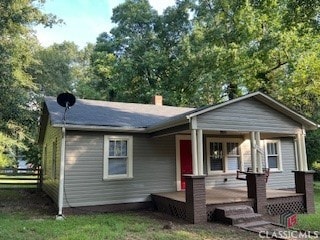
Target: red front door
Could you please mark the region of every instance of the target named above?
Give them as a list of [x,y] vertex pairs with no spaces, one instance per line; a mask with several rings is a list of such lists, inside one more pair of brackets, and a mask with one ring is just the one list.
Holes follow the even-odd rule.
[[180,140],[180,157],[181,175],[181,189],[185,189],[186,187],[185,179],[183,176],[183,174],[192,174],[192,155],[191,144],[191,140]]

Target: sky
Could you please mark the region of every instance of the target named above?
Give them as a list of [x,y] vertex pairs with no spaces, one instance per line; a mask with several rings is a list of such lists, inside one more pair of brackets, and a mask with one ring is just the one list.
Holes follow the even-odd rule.
[[[111,21],[112,11],[113,8],[124,2],[124,0],[46,0],[46,2],[40,9],[45,13],[51,13],[62,19],[66,23],[64,24],[54,25],[53,28],[46,28],[39,26],[35,27],[36,35],[41,45],[45,47],[52,45],[54,43],[61,43],[64,41],[72,41],[82,48],[88,43],[95,43],[99,34],[103,32],[109,32],[112,27],[114,26]],[[152,7],[157,10],[160,15],[166,7],[174,5],[175,0],[149,0]]]

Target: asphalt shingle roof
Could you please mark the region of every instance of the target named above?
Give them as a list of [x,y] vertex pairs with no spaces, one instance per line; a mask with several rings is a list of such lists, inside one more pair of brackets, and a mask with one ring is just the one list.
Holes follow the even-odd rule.
[[[156,125],[182,114],[183,115],[194,110],[194,108],[190,108],[166,106],[161,106],[149,104],[126,103],[90,100],[77,99],[76,103],[67,111],[66,118],[66,124],[88,126],[101,126],[120,127],[143,128],[151,127],[151,126]],[[64,108],[59,105],[54,97],[46,97],[45,102],[49,112],[50,118],[52,124],[63,124],[63,120]]]

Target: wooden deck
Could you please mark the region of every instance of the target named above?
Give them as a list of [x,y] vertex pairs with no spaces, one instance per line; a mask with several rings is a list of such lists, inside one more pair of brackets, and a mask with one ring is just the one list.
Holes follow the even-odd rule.
[[[247,197],[247,188],[214,188],[206,190],[206,208],[208,221],[213,221],[215,218],[215,208],[228,205],[230,206],[235,205],[247,205],[253,207],[255,206],[255,200]],[[298,194],[294,191],[290,190],[281,190],[267,189],[267,198],[266,211],[268,215],[279,215],[286,211],[290,211],[298,213],[305,213],[304,194]],[[186,208],[185,191],[180,191],[178,192],[172,192],[151,194],[154,204],[159,211],[172,215],[179,218],[186,219]]]
[[[247,196],[247,188],[214,188],[206,190],[206,205],[215,204],[222,204],[231,203],[244,202],[250,200]],[[286,190],[281,190],[267,189],[267,199],[282,198],[300,196],[303,194],[298,194],[294,191]],[[167,198],[181,202],[185,202],[185,191],[176,191],[178,192],[159,193],[153,194],[153,195]]]

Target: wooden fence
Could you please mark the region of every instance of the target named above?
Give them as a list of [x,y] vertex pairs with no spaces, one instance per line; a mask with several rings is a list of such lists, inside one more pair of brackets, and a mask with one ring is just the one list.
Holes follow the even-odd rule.
[[22,188],[36,188],[40,190],[42,187],[42,173],[41,169],[30,169],[4,168],[0,168],[0,187],[1,189]]

